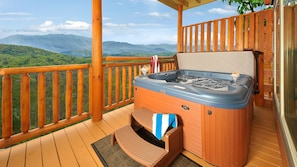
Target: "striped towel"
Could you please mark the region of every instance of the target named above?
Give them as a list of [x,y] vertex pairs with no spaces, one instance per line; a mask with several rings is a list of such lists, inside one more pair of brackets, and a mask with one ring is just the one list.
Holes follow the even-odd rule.
[[152,119],[152,133],[160,140],[161,140],[163,136],[169,127],[171,127],[176,128],[178,123],[176,114],[168,114],[154,113]]

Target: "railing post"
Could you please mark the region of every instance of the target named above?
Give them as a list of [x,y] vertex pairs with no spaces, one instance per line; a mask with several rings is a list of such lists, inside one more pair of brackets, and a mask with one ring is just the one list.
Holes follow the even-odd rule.
[[102,119],[103,99],[103,77],[102,56],[102,1],[100,0],[93,0],[92,11],[92,69],[93,73],[92,80],[92,91],[93,95],[91,100],[93,101],[92,104],[92,121],[98,121]]
[[39,128],[43,128],[46,123],[46,91],[46,77],[44,73],[39,73],[38,76],[38,126]]
[[178,6],[178,27],[177,25],[178,32],[177,36],[178,36],[177,42],[178,46],[177,51],[179,53],[183,51],[183,33],[182,20],[183,6],[184,5],[180,4]]
[[53,119],[53,123],[55,124],[59,122],[60,118],[60,80],[59,73],[58,71],[54,71],[52,75],[52,107]]
[[21,84],[20,99],[21,107],[20,105],[21,113],[21,130],[23,133],[27,133],[30,129],[30,76],[26,73],[21,76]]
[[2,138],[7,139],[12,135],[12,113],[12,80],[10,75],[5,75],[2,79]]

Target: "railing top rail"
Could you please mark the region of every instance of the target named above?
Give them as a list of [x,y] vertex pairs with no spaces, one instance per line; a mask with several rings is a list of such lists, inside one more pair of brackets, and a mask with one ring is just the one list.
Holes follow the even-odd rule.
[[[202,22],[191,24],[185,25],[181,27],[185,27],[183,28],[187,27],[190,27],[202,24],[206,24],[208,23],[217,21],[222,20],[226,20],[230,19],[234,18],[233,19],[238,17],[241,15],[235,15],[233,16],[226,17],[224,18],[220,18],[212,20]],[[259,13],[262,11],[256,11],[254,12],[245,14],[241,14],[244,16],[254,15]],[[271,9],[265,9],[268,10],[273,10]]]
[[47,66],[43,66],[25,67],[7,68],[0,68],[0,75],[18,74],[31,73],[44,72],[61,71],[69,70],[86,69],[90,67],[90,65],[88,64],[72,64],[70,65],[63,65]]
[[[103,59],[106,61],[114,61],[129,60],[149,60],[152,58],[148,56],[144,57],[136,57],[128,56],[130,57],[120,56],[108,56]],[[158,56],[159,59],[173,59],[173,57],[171,56]]]

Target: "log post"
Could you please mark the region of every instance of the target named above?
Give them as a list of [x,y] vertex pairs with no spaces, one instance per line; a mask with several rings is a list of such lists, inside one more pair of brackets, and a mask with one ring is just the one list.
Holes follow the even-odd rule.
[[92,120],[93,122],[98,121],[102,119],[103,97],[103,77],[102,56],[102,0],[93,0],[92,3],[92,77],[92,84],[92,92],[89,92],[93,94],[92,97],[92,107],[91,105],[92,111]]
[[180,4],[178,6],[178,17],[177,32],[178,33],[177,36],[178,36],[177,39],[177,52],[179,53],[183,52],[183,33],[182,20],[183,6],[184,5]]

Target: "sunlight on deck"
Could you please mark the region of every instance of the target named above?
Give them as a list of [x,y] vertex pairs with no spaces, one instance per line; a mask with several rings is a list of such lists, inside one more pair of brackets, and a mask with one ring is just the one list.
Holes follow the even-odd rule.
[[[96,122],[89,120],[74,125],[29,141],[19,144],[15,146],[0,150],[0,167],[9,166],[17,167],[20,166],[35,167],[47,166],[51,167],[62,166],[69,166],[73,167],[78,166],[84,166],[88,167],[93,166],[103,166],[90,144],[111,133],[116,129],[117,129],[129,123],[129,114],[134,110],[134,104],[131,104],[103,115],[103,120]],[[271,108],[265,108],[255,107],[254,117],[251,129],[251,140],[248,161],[246,166],[250,166],[269,167],[273,166],[278,167],[282,166],[282,162],[280,152],[276,131],[275,122]],[[204,166],[212,166],[188,152],[184,152],[185,155]]]

